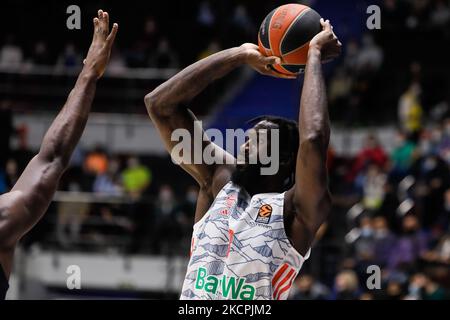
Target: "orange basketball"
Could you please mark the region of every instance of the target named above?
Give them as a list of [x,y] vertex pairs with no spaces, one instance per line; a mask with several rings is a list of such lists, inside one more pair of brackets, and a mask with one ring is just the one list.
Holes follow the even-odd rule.
[[275,70],[281,73],[291,75],[301,73],[306,65],[309,42],[322,28],[320,22],[321,16],[314,10],[307,6],[298,4],[287,4],[279,7],[268,14],[261,25],[258,36],[258,43],[260,52],[266,56],[276,56],[281,58],[282,64],[273,66]]

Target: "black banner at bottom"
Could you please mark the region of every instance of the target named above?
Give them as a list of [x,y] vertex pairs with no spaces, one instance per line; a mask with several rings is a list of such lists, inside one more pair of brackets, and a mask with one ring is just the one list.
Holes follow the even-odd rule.
[[314,317],[327,314],[344,319],[365,319],[369,318],[384,320],[398,309],[403,318],[422,315],[428,317],[448,312],[449,301],[285,301],[279,302],[273,301],[263,302],[257,301],[245,302],[223,301],[169,301],[147,300],[90,300],[54,301],[0,301],[0,319],[12,319],[22,315],[29,314],[47,319],[92,319],[92,317],[99,317],[99,319],[114,319],[131,320],[143,318],[148,319],[190,319],[194,320],[205,319],[277,319],[285,315],[292,319],[313,315]]

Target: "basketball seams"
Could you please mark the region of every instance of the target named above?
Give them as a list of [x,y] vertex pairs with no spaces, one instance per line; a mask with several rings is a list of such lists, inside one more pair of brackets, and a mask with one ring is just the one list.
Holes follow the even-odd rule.
[[291,74],[291,72],[284,68],[282,64],[280,64],[279,67],[283,69],[287,74]]
[[[271,49],[270,36],[270,25],[273,16],[277,10],[278,9],[274,9],[264,20],[261,25],[260,30],[258,34],[258,43],[265,53],[267,55],[271,55],[272,47]],[[265,29],[265,36],[261,38],[261,29]]]
[[261,40],[261,38],[259,34],[258,37],[258,45],[260,45],[260,46],[264,51],[265,55],[268,56],[270,52],[270,49],[266,48]]
[[303,48],[307,45],[309,45],[310,41],[307,42],[299,47],[284,54],[282,55],[288,55],[293,53],[297,51],[302,49]]
[[[280,72],[284,74],[290,75],[293,73],[288,70],[284,68],[282,64],[277,64],[279,65],[275,65],[274,69],[276,69],[274,70]],[[277,70],[277,68],[281,69],[282,70]]]
[[[310,41],[310,35],[315,34],[315,27],[310,26],[314,23],[316,11],[309,7],[301,5],[299,10],[293,10],[289,9],[285,12],[285,8],[291,5],[282,5],[274,10],[266,17],[264,25],[267,29],[264,33],[264,38],[260,33],[258,36],[260,51],[265,53],[266,56],[275,55],[281,58],[282,63],[273,66],[277,71],[288,75],[300,73],[302,70],[295,68],[304,69],[306,56]],[[307,27],[305,34],[296,27],[301,25],[305,21]],[[264,44],[262,40],[267,41]],[[272,27],[275,23],[276,27]],[[299,36],[300,38],[295,41]]]
[[[298,14],[296,18],[292,20],[288,27],[285,31],[279,43],[279,51],[281,56],[285,55],[284,54],[281,49],[283,42],[285,38],[292,26],[308,12],[312,9],[308,8],[306,8]],[[302,47],[304,46],[303,44]]]
[[272,20],[273,18],[277,13],[280,9],[282,7],[280,7],[276,9],[270,19],[268,26],[269,26],[267,31],[269,44],[270,50],[272,52],[273,52],[271,38],[271,34],[270,32],[272,24]]

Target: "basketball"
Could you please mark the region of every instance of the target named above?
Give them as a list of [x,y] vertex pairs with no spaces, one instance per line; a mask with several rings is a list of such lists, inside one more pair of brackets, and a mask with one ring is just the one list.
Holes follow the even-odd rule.
[[297,4],[286,4],[275,9],[266,16],[261,25],[258,36],[258,43],[260,52],[266,56],[276,56],[281,58],[283,64],[272,66],[275,70],[283,74],[294,75],[302,72],[306,64],[307,57],[309,46],[309,41],[322,30],[320,22],[321,16],[314,10],[308,6]]

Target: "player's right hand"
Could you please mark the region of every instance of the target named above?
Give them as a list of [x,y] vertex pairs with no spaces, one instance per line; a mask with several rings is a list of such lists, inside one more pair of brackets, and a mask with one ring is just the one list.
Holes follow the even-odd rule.
[[94,29],[93,39],[86,58],[83,62],[86,68],[93,72],[95,77],[98,79],[104,74],[110,57],[112,46],[118,30],[118,24],[114,23],[111,33],[109,27],[109,17],[108,13],[101,10],[98,10],[98,17],[93,19]]
[[324,21],[324,19],[321,19],[320,22],[322,26],[322,31],[317,34],[317,35],[313,37],[309,44],[309,48],[316,48],[320,51],[322,56],[321,58],[323,62],[329,61],[339,56],[341,52],[342,47],[341,43],[333,31],[333,28],[329,21],[329,20]]
[[257,45],[250,43],[246,43],[240,46],[245,56],[245,60],[248,65],[261,74],[281,78],[290,79],[294,79],[297,77],[293,75],[288,75],[282,74],[276,71],[272,67],[272,65],[281,63],[281,59],[275,56],[267,57],[262,54],[259,50],[259,48]]

